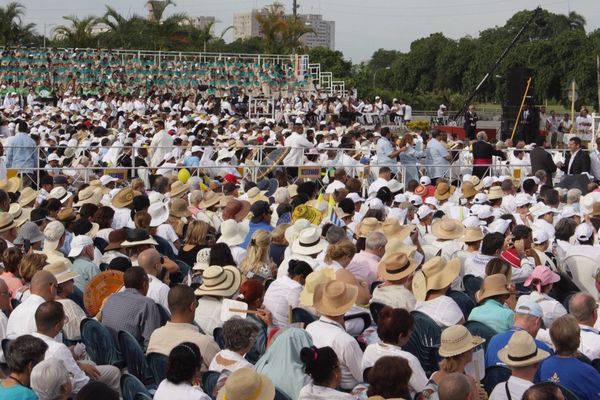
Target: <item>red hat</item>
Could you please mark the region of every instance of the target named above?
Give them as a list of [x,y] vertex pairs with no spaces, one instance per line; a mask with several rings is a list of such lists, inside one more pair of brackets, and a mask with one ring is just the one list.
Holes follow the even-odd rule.
[[231,174],[226,174],[223,179],[224,179],[225,182],[230,183],[238,183],[238,179],[235,175]]
[[258,136],[256,140],[258,141],[256,142],[260,144],[264,142],[264,138],[262,136]]
[[516,249],[517,248],[512,247],[507,249],[500,254],[500,258],[507,262],[512,266],[518,268],[520,268],[521,262],[521,260]]

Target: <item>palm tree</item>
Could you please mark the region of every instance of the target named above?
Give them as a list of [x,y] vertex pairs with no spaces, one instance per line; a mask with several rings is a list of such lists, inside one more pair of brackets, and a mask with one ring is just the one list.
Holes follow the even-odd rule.
[[150,22],[154,45],[155,50],[166,50],[178,48],[182,45],[189,45],[191,41],[188,27],[190,24],[189,17],[183,13],[174,14],[157,23],[158,22]]
[[256,19],[259,25],[260,33],[263,38],[266,50],[269,52],[274,54],[279,52],[281,45],[280,41],[281,37],[281,33],[285,28],[286,23],[285,20],[285,15],[284,6],[280,3],[275,3],[263,8],[260,12],[256,14]]
[[235,28],[233,26],[229,26],[224,29],[219,36],[213,35],[212,31],[215,24],[215,22],[211,22],[202,28],[197,30],[197,33],[199,42],[203,43],[203,51],[206,52],[207,50],[207,45],[216,40],[223,40],[224,36],[230,30]]
[[571,29],[576,30],[580,30],[584,31],[585,30],[586,20],[583,16],[573,11],[571,11],[568,16],[568,18]]
[[175,2],[171,0],[148,0],[146,4],[149,11],[149,16],[151,21],[160,23],[162,21],[164,12],[166,8],[170,5],[176,6]]
[[93,29],[99,22],[97,18],[93,16],[88,16],[81,19],[74,15],[62,17],[66,20],[70,22],[70,25],[59,25],[54,29],[55,39],[63,42],[68,47],[89,47],[94,45],[95,34],[94,34]]
[[15,2],[11,2],[4,7],[0,7],[0,44],[7,46],[19,43],[23,34],[30,33],[35,25],[31,24],[23,25],[23,19],[25,12],[25,8],[22,4]]

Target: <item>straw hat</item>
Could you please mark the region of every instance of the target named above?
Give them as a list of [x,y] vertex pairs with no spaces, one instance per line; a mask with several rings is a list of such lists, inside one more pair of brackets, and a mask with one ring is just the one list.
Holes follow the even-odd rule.
[[455,192],[456,188],[456,187],[452,186],[447,183],[443,182],[441,182],[436,186],[434,196],[437,200],[441,201],[446,200]]
[[191,213],[188,208],[188,204],[186,200],[182,198],[171,198],[170,208],[169,213],[172,215],[179,218],[187,217],[186,218],[191,216]]
[[0,233],[2,233],[11,229],[12,228],[17,226],[11,214],[9,213],[0,213]]
[[232,373],[227,379],[226,383],[218,393],[217,400],[273,400],[275,397],[275,387],[269,378],[264,375],[258,373],[250,368],[241,368]]
[[54,198],[58,199],[61,203],[65,203],[72,195],[72,193],[66,190],[64,187],[60,186],[55,186],[51,191],[48,196],[48,198]]
[[385,254],[378,266],[378,273],[381,278],[390,281],[395,281],[400,280],[408,276],[414,272],[418,265],[416,260],[409,258],[405,253],[399,252],[395,252],[393,253]]
[[494,200],[503,198],[505,195],[501,187],[499,186],[492,186],[489,191],[488,196],[488,200]]
[[456,239],[460,238],[463,234],[464,228],[463,224],[459,221],[454,219],[448,218],[444,218],[439,220],[432,224],[432,232],[435,237],[439,239],[444,239],[449,240]]
[[239,221],[245,218],[248,214],[250,210],[251,204],[247,201],[231,198],[226,204],[222,212],[222,216],[224,220],[230,219],[234,219]]
[[103,196],[103,193],[95,187],[89,186],[84,189],[78,192],[78,201],[73,205],[76,207],[80,207],[84,204],[88,204],[89,203],[93,204],[98,205]]
[[315,289],[318,285],[324,284],[335,279],[335,272],[330,268],[324,268],[317,271],[313,272],[308,275],[305,280],[305,284],[303,289],[300,295],[300,304],[304,306],[311,307],[313,306],[313,300]]
[[321,236],[321,227],[311,226],[301,231],[297,238],[292,242],[292,251],[294,254],[307,255],[307,256],[319,253],[327,248],[328,244]]
[[480,290],[479,289],[477,297],[481,303],[485,299],[492,297],[505,294],[509,294],[507,278],[504,274],[492,274],[494,275],[487,276],[484,280]]
[[164,203],[154,203],[149,206],[148,210],[148,214],[151,216],[150,227],[157,227],[165,223],[168,219],[169,215],[169,211],[167,205]]
[[251,203],[262,200],[263,201],[269,202],[268,198],[264,195],[265,192],[260,190],[258,187],[253,187],[246,192],[247,198],[247,200]]
[[343,315],[352,308],[358,295],[358,289],[356,286],[347,284],[340,281],[335,280],[316,286],[313,299],[314,307],[320,314],[330,316],[339,316]]
[[170,197],[173,198],[180,197],[189,192],[190,188],[190,185],[186,183],[185,184],[180,181],[175,181],[175,182],[171,184],[170,191]]
[[60,260],[49,264],[44,267],[43,269],[53,274],[56,279],[58,284],[66,282],[79,276],[79,274],[74,272],[70,270],[65,262]]
[[323,215],[319,210],[313,207],[305,205],[299,205],[293,210],[292,215],[292,222],[302,219],[308,220],[311,224],[315,225],[319,225],[322,221]]
[[406,239],[415,229],[417,227],[414,225],[400,225],[399,220],[395,218],[387,218],[382,225],[382,229],[385,236],[388,240],[395,238],[402,240]]
[[120,190],[114,197],[111,202],[114,207],[119,208],[123,208],[127,207],[132,204],[135,194],[133,188],[127,187]]
[[397,238],[393,238],[388,241],[385,247],[385,252],[388,253],[401,252],[405,254],[410,258],[414,253],[417,249],[417,247],[413,245],[408,245],[402,240],[398,240]]
[[534,339],[528,332],[521,330],[514,332],[506,346],[498,352],[498,357],[502,362],[510,367],[523,367],[538,363],[550,356],[549,353],[537,347],[537,345]]
[[8,192],[14,193],[18,192],[21,188],[21,179],[18,177],[13,177],[6,180],[0,181],[0,188]]
[[441,336],[441,344],[439,350],[439,355],[443,357],[453,357],[464,353],[480,345],[485,342],[485,339],[477,336],[472,336],[470,332],[462,325],[453,325],[443,330]]
[[358,224],[356,228],[356,235],[359,237],[366,237],[370,232],[377,231],[382,231],[382,223],[375,218],[371,217],[367,217],[362,219]]
[[462,193],[461,199],[467,199],[472,197],[476,195],[478,192],[472,182],[464,182],[461,189]]
[[237,292],[241,283],[241,275],[239,270],[234,266],[224,266],[224,267],[213,265],[205,269],[202,274],[203,282],[201,286],[195,291],[196,295],[200,296],[204,295],[220,297],[230,297]]
[[19,204],[15,203],[10,204],[9,212],[13,217],[15,223],[17,227],[22,225],[29,220],[31,209],[22,208]]
[[30,187],[25,187],[21,192],[21,194],[19,198],[19,204],[23,207],[25,207],[29,205],[37,199],[38,194],[39,193]]
[[130,229],[127,233],[127,239],[121,243],[121,247],[132,247],[145,244],[157,246],[157,242],[149,235],[149,233],[144,230],[140,229]]
[[464,234],[462,238],[462,241],[466,243],[470,243],[479,241],[483,240],[484,236],[484,235],[480,227],[471,227],[465,229]]
[[418,271],[413,278],[412,286],[413,292],[417,300],[424,301],[429,290],[439,290],[449,287],[459,274],[461,267],[460,259],[455,258],[447,262],[441,256],[436,256],[425,262],[423,266],[422,270]]
[[204,193],[202,201],[197,205],[201,209],[207,209],[214,206],[220,202],[221,198],[221,194],[219,194],[213,191],[208,191]]
[[220,227],[221,235],[217,241],[217,243],[224,243],[231,247],[239,245],[244,242],[249,230],[249,226],[246,224],[238,223],[237,221],[230,219],[222,222]]

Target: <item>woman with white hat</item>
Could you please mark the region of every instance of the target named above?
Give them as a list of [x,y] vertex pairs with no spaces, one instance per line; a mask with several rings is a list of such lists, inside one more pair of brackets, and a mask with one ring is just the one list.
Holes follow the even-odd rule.
[[169,210],[167,205],[161,201],[150,205],[148,209],[148,213],[151,217],[150,228],[151,234],[159,236],[168,241],[174,254],[178,255],[178,250],[181,246],[181,242],[179,237],[171,225],[166,223],[169,217]]
[[465,373],[465,366],[472,361],[474,349],[486,341],[478,336],[472,336],[466,328],[462,325],[453,325],[443,330],[441,336],[441,344],[439,350],[439,354],[443,358],[440,362],[440,370],[433,373],[427,386],[423,393],[428,395],[427,399],[438,399],[437,393],[439,385],[449,374],[458,372],[465,375],[468,379],[472,388],[472,399],[478,399],[482,398],[479,385],[474,379]]

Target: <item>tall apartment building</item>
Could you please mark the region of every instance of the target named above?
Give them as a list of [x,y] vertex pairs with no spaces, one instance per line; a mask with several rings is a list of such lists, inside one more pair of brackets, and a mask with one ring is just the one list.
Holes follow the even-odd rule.
[[235,13],[233,18],[234,36],[234,40],[243,39],[247,39],[253,37],[260,37],[260,31],[258,22],[256,18],[256,14],[260,11],[256,10],[252,10],[252,11],[240,13]]
[[307,14],[297,16],[305,21],[306,25],[312,29],[314,33],[305,34],[301,39],[304,44],[309,48],[320,47],[324,47],[335,51],[335,21],[329,21],[323,20],[323,16],[318,14]]

